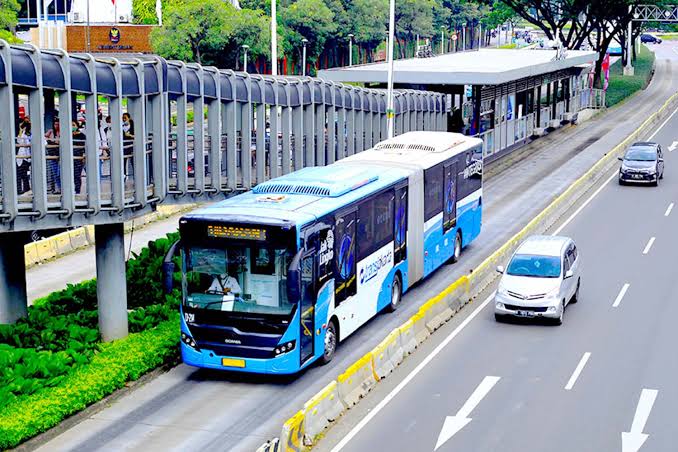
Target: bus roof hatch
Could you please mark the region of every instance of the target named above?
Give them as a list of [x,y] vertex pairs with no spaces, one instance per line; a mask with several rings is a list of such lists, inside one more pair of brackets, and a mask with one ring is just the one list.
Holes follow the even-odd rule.
[[281,177],[265,182],[254,187],[252,191],[256,194],[296,194],[326,197],[338,197],[350,192],[377,180],[378,176],[368,170],[349,166],[331,167],[309,167]]

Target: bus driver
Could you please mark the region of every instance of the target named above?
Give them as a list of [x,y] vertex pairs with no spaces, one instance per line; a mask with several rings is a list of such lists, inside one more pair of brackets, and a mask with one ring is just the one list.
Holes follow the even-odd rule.
[[241,289],[238,282],[236,278],[225,273],[220,275],[215,275],[212,283],[207,292],[210,293],[230,293],[235,295],[239,295],[241,293]]

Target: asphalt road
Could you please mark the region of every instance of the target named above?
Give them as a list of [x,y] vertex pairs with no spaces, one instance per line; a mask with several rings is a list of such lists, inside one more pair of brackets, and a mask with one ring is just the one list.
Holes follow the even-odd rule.
[[[678,87],[678,80],[673,80],[670,62],[660,61],[654,81],[648,89],[604,116],[535,141],[522,153],[522,159],[487,181],[484,188],[484,221],[482,235],[463,254],[460,264],[443,268],[430,278],[406,294],[400,309],[394,314],[378,316],[342,344],[334,361],[326,367],[315,366],[297,377],[275,378],[200,371],[181,365],[131,393],[45,444],[40,450],[144,450],[214,451],[219,450],[252,451],[265,440],[278,435],[283,422],[311,396],[381,340],[387,332],[404,322],[425,301],[459,276],[478,264],[604,154],[661,105]],[[460,362],[454,366],[461,368],[465,365]]]
[[[495,323],[492,302],[473,308],[473,313],[446,326],[421,353],[391,376],[355,410],[344,417],[321,444],[318,450],[346,451],[393,450],[488,452],[524,452],[677,451],[678,438],[675,423],[678,401],[676,345],[678,337],[675,321],[678,316],[678,282],[676,278],[675,251],[678,247],[678,213],[673,206],[678,203],[678,153],[667,150],[678,138],[678,117],[676,113],[653,137],[666,149],[666,176],[658,188],[642,186],[618,186],[614,170],[596,196],[558,233],[574,238],[582,256],[583,270],[580,302],[567,307],[564,323],[561,327],[530,321]],[[630,432],[626,437],[622,445],[622,432]]]

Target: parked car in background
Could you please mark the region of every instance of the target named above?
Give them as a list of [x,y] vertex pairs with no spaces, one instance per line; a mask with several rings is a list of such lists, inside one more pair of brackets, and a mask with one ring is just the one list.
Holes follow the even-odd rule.
[[642,43],[648,43],[659,44],[663,41],[659,38],[650,34],[644,33],[646,34],[642,34],[640,38]]

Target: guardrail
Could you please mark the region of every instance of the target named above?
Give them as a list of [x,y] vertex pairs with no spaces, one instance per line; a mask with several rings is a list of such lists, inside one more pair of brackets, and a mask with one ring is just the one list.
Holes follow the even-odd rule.
[[423,304],[416,313],[402,325],[390,332],[382,342],[352,365],[305,404],[303,408],[284,423],[280,437],[261,446],[257,452],[292,451],[299,452],[314,444],[323,431],[360,400],[436,330],[464,306],[484,291],[498,275],[495,269],[497,265],[506,261],[526,236],[547,231],[566,212],[616,164],[616,157],[657,123],[666,117],[678,104],[678,94],[674,94],[660,109],[651,116],[635,131],[601,158],[598,162],[554,200],[522,229],[487,258],[467,276],[462,276],[440,293]]

